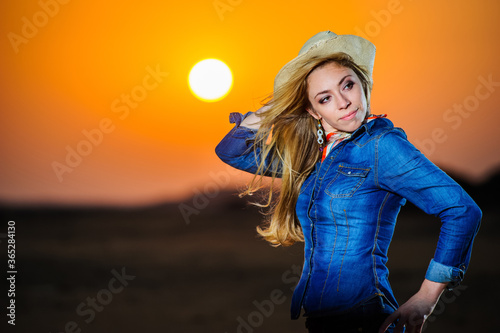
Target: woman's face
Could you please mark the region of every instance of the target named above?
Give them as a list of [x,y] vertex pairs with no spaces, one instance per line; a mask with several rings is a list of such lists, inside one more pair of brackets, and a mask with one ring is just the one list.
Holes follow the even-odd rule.
[[306,110],[315,118],[321,120],[322,125],[326,132],[340,131],[347,132],[352,132],[361,126],[366,117],[367,111],[367,101],[360,80],[353,70],[333,62],[316,69],[310,73],[307,79],[308,87],[308,98],[312,107]]

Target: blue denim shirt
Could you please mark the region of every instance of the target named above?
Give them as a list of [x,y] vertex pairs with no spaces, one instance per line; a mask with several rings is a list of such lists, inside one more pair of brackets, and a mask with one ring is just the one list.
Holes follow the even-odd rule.
[[[296,212],[304,234],[304,262],[302,274],[292,298],[291,311],[292,318],[298,318],[303,307],[306,316],[337,314],[347,311],[378,295],[397,308],[397,304],[388,280],[387,254],[400,208],[408,200],[427,213],[441,218],[442,225],[434,257],[430,262],[425,278],[434,282],[448,283],[451,289],[462,280],[469,264],[473,240],[479,228],[482,213],[470,196],[453,180],[429,160],[408,141],[403,130],[394,127],[391,121],[385,118],[379,118],[363,125],[354,132],[351,138],[334,147],[324,161],[318,163],[301,188],[296,207]],[[246,115],[233,113],[230,121],[237,124],[217,146],[216,153],[222,160],[235,168],[254,173],[257,169],[258,155],[254,155],[253,142],[257,131],[239,125]]]

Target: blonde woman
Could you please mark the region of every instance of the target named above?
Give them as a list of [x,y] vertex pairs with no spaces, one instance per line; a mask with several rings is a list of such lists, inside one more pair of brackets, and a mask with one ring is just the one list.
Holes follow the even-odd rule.
[[[319,33],[307,41],[296,57],[282,68],[276,77],[272,100],[255,113],[231,114],[231,121],[237,124],[217,146],[216,152],[223,161],[234,167],[256,175],[244,194],[251,194],[260,188],[261,177],[281,178],[278,191],[272,187],[265,205],[269,207],[266,224],[257,231],[274,246],[304,242],[304,262],[302,275],[293,295],[291,307],[292,319],[298,318],[303,310],[309,332],[404,332],[420,332],[426,317],[430,315],[444,290],[455,286],[462,280],[469,263],[473,240],[479,228],[481,217],[480,209],[463,189],[415,148],[407,139],[405,133],[384,116],[371,115],[369,106],[375,50],[374,45],[361,37],[350,35],[337,35],[329,31]],[[440,217],[442,224],[437,247],[419,291],[399,307],[388,282],[387,254],[400,208],[407,199],[425,212]]]

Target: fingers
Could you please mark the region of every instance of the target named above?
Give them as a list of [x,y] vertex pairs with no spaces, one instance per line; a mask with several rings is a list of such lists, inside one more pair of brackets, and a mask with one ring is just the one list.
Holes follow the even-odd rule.
[[[413,319],[403,316],[398,310],[387,317],[379,329],[378,333],[384,333],[392,323],[397,323],[393,332],[396,333],[400,333],[404,332],[409,333],[420,333],[422,327],[421,323],[417,323]],[[406,326],[406,331],[404,330]]]
[[[400,319],[396,325],[395,330],[394,328],[394,333],[400,333],[404,332],[406,321],[402,319],[404,318],[400,318]],[[406,333],[410,333],[412,328],[408,327],[408,331],[407,329]]]
[[[401,316],[398,321],[394,330],[394,333],[403,333],[401,332],[410,333],[421,333],[423,325],[423,321],[416,321],[410,317],[411,318]],[[406,331],[404,331],[404,330],[406,326]]]
[[388,316],[381,326],[378,332],[379,333],[384,333],[391,324],[399,318],[399,313],[397,310],[390,315]]

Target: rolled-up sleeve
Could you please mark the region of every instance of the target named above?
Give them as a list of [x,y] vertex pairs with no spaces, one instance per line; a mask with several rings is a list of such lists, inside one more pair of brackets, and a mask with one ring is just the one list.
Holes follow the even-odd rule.
[[438,216],[442,223],[441,229],[434,257],[429,264],[426,275],[427,279],[435,282],[448,283],[448,287],[452,288],[461,282],[469,265],[473,241],[479,229],[482,213],[480,209],[470,196],[449,176],[430,161],[416,148],[408,141],[403,131],[399,129],[395,129],[386,133],[379,138],[376,147],[376,181],[380,188],[397,194],[405,198],[428,214]]
[[465,273],[465,265],[463,265],[459,268],[442,264],[438,262],[433,259],[432,258],[426,273],[425,278],[431,281],[443,283],[448,283],[448,288],[452,288],[459,284],[463,280]]
[[[230,123],[234,123],[236,125],[231,130],[218,144],[215,149],[217,156],[225,163],[237,169],[251,173],[257,173],[261,158],[261,148],[255,146],[255,142],[257,130],[241,126],[241,121],[254,112],[249,112],[244,115],[237,113],[231,113],[229,117]],[[265,164],[264,171],[264,175],[270,176],[275,164],[272,163],[269,156]],[[280,177],[280,169],[278,164],[277,171],[277,176]]]

